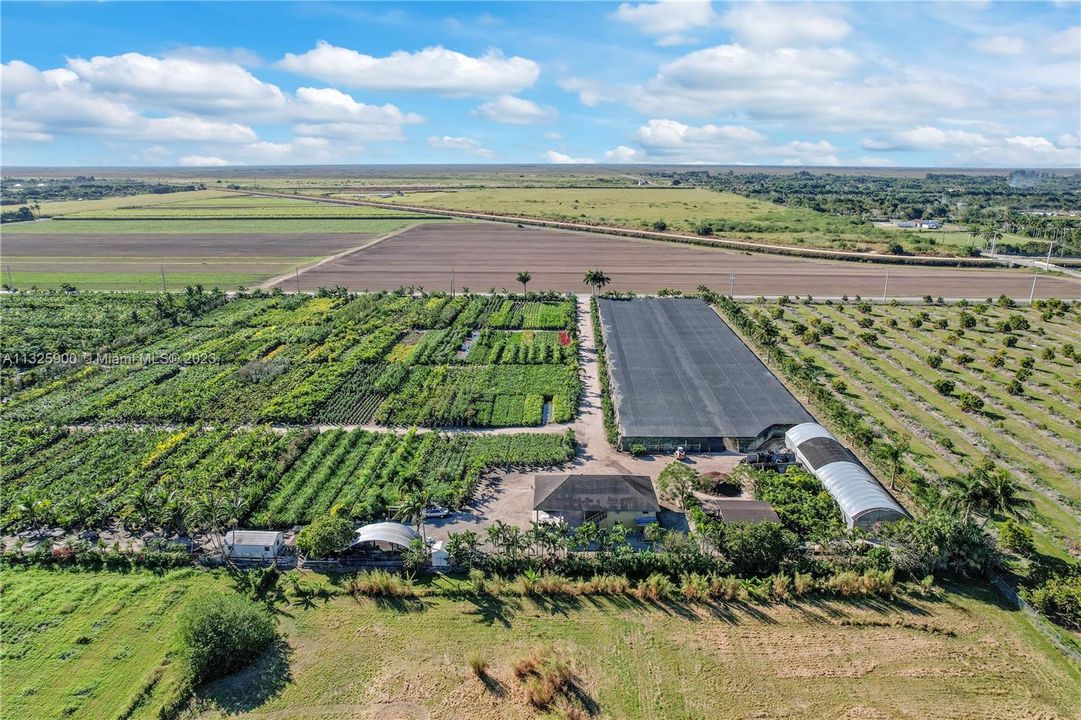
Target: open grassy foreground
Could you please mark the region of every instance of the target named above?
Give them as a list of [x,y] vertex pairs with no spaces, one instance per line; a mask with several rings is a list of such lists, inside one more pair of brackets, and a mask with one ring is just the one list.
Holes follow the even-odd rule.
[[663,221],[669,231],[693,234],[702,223],[710,223],[716,236],[777,244],[852,249],[862,248],[882,250],[891,239],[905,236],[876,228],[869,223],[803,208],[792,208],[761,200],[698,188],[484,188],[414,193],[379,200],[386,202],[453,210],[464,210],[652,230],[658,221]]
[[[909,469],[925,481],[962,473],[989,456],[1029,489],[1028,495],[1035,505],[1031,516],[1043,551],[1061,554],[1081,549],[1081,467],[1077,455],[1081,444],[1081,356],[1074,350],[1081,346],[1081,327],[1075,307],[1047,314],[1034,307],[1003,307],[996,304],[947,305],[815,304],[786,305],[776,321],[783,335],[782,346],[789,352],[805,356],[825,371],[824,380],[843,383],[840,393],[849,404],[863,412],[884,435],[906,434],[911,442]],[[967,393],[982,400],[982,408],[963,410],[960,403]]]
[[[389,605],[339,596],[324,605],[283,607],[280,617],[288,646],[288,671],[283,676],[280,657],[269,658],[239,675],[208,687],[198,698],[190,717],[449,718],[487,719],[544,717],[529,706],[512,666],[536,648],[550,647],[573,665],[587,706],[593,703],[598,717],[627,719],[648,718],[789,717],[812,718],[1074,718],[1081,698],[1081,673],[1047,645],[1021,614],[1004,610],[993,595],[957,589],[936,601],[915,601],[896,607],[829,602],[754,606],[657,605],[630,599],[429,598],[414,604]],[[487,685],[471,673],[470,657],[489,662]]]
[[147,572],[95,573],[5,569],[0,577],[0,626],[3,635],[2,660],[3,701],[0,705],[0,718],[9,719],[156,717],[162,708],[183,699],[183,685],[174,657],[173,627],[183,606],[198,594],[228,586],[222,578],[193,570],[182,570],[159,576]]

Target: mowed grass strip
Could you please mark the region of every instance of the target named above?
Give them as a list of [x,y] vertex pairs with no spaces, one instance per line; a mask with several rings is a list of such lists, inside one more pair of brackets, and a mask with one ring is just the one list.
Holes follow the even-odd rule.
[[[13,266],[10,281],[6,262],[0,276],[4,284],[10,283],[17,289],[57,289],[66,284],[74,286],[77,290],[94,291],[160,291],[162,287],[162,277],[160,271],[129,272],[118,269],[123,266],[114,266],[106,271],[83,270],[25,271]],[[252,273],[222,271],[220,265],[207,265],[217,269],[204,271],[189,270],[179,272],[166,267],[166,290],[181,290],[189,286],[202,285],[207,288],[217,287],[227,290],[256,285],[279,273],[275,271]],[[287,272],[292,267],[284,267],[281,272]]]
[[[201,202],[230,197],[230,193],[218,190],[201,190],[159,194],[146,194],[110,197],[92,200],[78,200],[47,202],[41,203],[41,214],[46,217],[51,217],[86,211],[105,211],[118,208],[150,205],[161,206],[194,201]],[[5,232],[14,225],[4,227]]]
[[426,221],[406,219],[365,219],[361,217],[352,219],[326,220],[315,217],[308,219],[228,219],[194,220],[183,217],[163,220],[47,220],[34,222],[7,224],[4,229],[4,234],[56,234],[60,233],[81,234],[119,234],[248,233],[387,233]]
[[[1071,718],[1081,700],[1081,673],[1046,642],[1022,613],[1006,610],[992,592],[958,587],[938,601],[859,605],[828,600],[780,605],[726,605],[716,607],[643,603],[630,598],[608,598],[430,597],[411,602],[379,602],[342,597],[279,614],[289,647],[289,682],[281,683],[269,660],[201,692],[194,715],[203,719],[233,717],[234,708],[248,709],[252,717],[423,717],[483,720],[535,718],[512,666],[536,648],[550,648],[574,667],[582,693],[598,705],[600,717],[636,720],[648,718],[789,717],[834,719],[846,717]],[[469,667],[470,657],[487,662],[487,682],[476,678]]]
[[182,687],[173,635],[179,612],[193,597],[228,586],[220,576],[186,569],[162,575],[144,572],[106,573],[4,568],[0,620],[3,631],[3,701],[0,705],[0,716],[3,720],[78,718],[157,717],[163,705],[177,697]]

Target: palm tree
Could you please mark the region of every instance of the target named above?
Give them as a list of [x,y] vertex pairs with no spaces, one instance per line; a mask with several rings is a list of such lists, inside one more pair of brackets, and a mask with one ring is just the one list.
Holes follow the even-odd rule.
[[910,441],[907,435],[900,435],[892,442],[886,442],[876,443],[875,451],[879,457],[890,469],[891,474],[890,483],[890,490],[895,489],[897,479],[903,470],[905,457],[910,449]]
[[1003,235],[1001,231],[994,227],[990,227],[983,232],[983,237],[990,242],[990,255],[994,255],[995,248],[997,241],[1002,239]]
[[415,525],[422,539],[425,537],[424,528],[424,518],[425,512],[431,503],[431,497],[429,491],[421,489],[411,493],[403,499],[395,515],[396,519],[403,520]]
[[130,503],[137,530],[148,530],[152,528],[160,508],[157,495],[146,485],[140,485],[130,498]]
[[528,282],[532,279],[530,273],[526,271],[523,271],[518,273],[516,277],[517,281],[523,285],[523,295],[527,294],[527,288]]
[[946,506],[962,514],[967,518],[975,513],[984,516],[984,526],[994,516],[1012,515],[1020,517],[1033,505],[1032,501],[1020,495],[1021,488],[1005,469],[995,467],[991,459],[986,459],[968,473],[947,480],[950,487],[946,497]]
[[605,274],[602,270],[594,269],[586,272],[584,276],[584,283],[592,287],[594,296],[602,288],[611,282],[611,278]]
[[1020,495],[1021,489],[1019,484],[1003,468],[997,468],[989,474],[984,482],[983,503],[982,510],[987,517],[1013,515],[1019,517],[1023,516],[1034,504],[1031,500]]
[[480,536],[474,531],[465,529],[465,531],[449,534],[446,547],[448,554],[457,564],[471,567],[478,557],[480,544]]

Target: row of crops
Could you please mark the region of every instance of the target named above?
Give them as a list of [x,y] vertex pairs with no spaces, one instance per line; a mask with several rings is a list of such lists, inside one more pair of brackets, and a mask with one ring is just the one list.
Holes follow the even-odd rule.
[[131,294],[95,295],[14,295],[3,298],[3,411],[8,419],[66,424],[103,423],[211,423],[227,425],[329,423],[496,427],[539,425],[546,418],[562,423],[573,418],[580,390],[573,300],[559,299],[527,301],[497,296],[415,296],[402,294],[252,295],[228,299],[216,294],[198,292],[179,297]]
[[390,516],[409,488],[424,487],[435,501],[456,507],[466,500],[485,471],[504,466],[545,467],[563,463],[574,456],[573,436],[553,433],[486,435],[408,431],[404,433],[331,430],[323,433],[298,429],[284,432],[197,427],[164,430],[117,428],[95,431],[75,431],[37,424],[5,423],[0,461],[0,528],[5,532],[48,527],[75,529],[106,526],[118,521],[130,529],[154,528],[183,533],[198,528],[240,524],[274,527],[305,523],[333,507],[361,522]]

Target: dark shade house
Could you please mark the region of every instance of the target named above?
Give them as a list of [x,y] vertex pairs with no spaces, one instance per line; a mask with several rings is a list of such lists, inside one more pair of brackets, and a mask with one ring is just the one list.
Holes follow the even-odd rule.
[[726,522],[732,523],[741,522],[751,523],[768,522],[780,523],[780,518],[769,503],[762,501],[697,495],[705,513]]
[[585,522],[593,522],[602,527],[610,527],[619,524],[629,527],[655,522],[659,506],[651,479],[647,476],[625,475],[539,475],[535,477],[534,494],[534,517],[539,522],[562,522],[573,528]]
[[640,443],[649,450],[670,451],[681,445],[695,452],[754,451],[795,425],[811,421],[812,417],[709,305],[695,298],[643,298],[630,300],[598,299],[598,305],[612,383],[613,403],[619,428],[621,448]]

